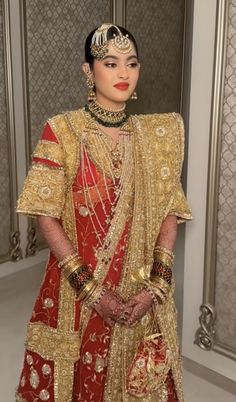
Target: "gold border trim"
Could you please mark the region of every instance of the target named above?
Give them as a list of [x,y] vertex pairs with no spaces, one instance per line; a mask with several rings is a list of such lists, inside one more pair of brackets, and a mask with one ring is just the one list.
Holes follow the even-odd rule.
[[[20,246],[20,241],[19,222],[18,217],[15,211],[15,206],[17,201],[18,187],[17,178],[16,155],[15,126],[15,124],[13,94],[12,67],[12,57],[10,17],[10,13],[9,0],[3,0],[2,4],[3,22],[2,26],[3,30],[3,40],[4,62],[6,85],[6,98],[7,120],[7,135],[9,142],[8,148],[9,168],[10,205],[11,233],[9,233],[9,254],[0,256],[0,262],[2,263],[6,261],[17,261],[22,258],[22,252]],[[13,247],[12,240],[13,236],[16,241],[13,241],[14,245]]]
[[[215,50],[213,89],[211,113],[210,142],[210,146],[208,172],[208,186],[207,201],[206,224],[206,243],[205,248],[204,277],[203,304],[215,305],[216,264],[217,230],[218,191],[219,185],[220,165],[221,143],[222,116],[223,110],[225,75],[228,26],[229,4],[229,0],[218,0],[217,7],[216,41]],[[236,361],[236,350],[220,342],[216,340],[211,349],[219,353]]]

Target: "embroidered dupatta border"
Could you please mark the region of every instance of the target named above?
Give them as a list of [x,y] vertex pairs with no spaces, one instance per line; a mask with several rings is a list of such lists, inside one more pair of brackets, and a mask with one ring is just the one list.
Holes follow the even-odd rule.
[[[122,296],[127,298],[140,289],[140,285],[132,280],[133,273],[144,266],[150,273],[153,259],[153,249],[163,220],[168,213],[179,181],[183,158],[183,127],[181,118],[176,114],[141,116],[131,117],[136,141],[134,146],[135,160],[135,197],[132,226],[128,252],[120,288]],[[129,329],[116,325],[112,337],[110,350],[108,370],[104,402],[108,402],[115,399],[124,402],[131,402],[137,399],[126,393],[126,374],[136,348],[142,339],[145,328],[140,322],[134,328]],[[157,318],[158,324],[163,337],[172,353],[173,359],[171,369],[179,402],[184,402],[182,383],[181,363],[179,355],[179,348],[176,327],[176,314],[172,295],[174,290],[173,288],[169,300],[162,306],[158,307]],[[161,401],[166,401],[166,391],[161,386],[160,390],[162,397],[158,392],[140,399],[140,401],[151,402],[156,401],[158,394]],[[168,164],[170,170],[169,183],[165,181],[165,186],[159,185],[161,172],[161,166],[165,168]],[[168,131],[169,127],[169,139],[161,138],[158,142],[156,136],[157,130]],[[119,382],[120,370],[122,370],[122,383]],[[150,199],[146,198],[147,193]],[[149,135],[149,140],[145,137]],[[155,143],[157,152],[155,153]]]

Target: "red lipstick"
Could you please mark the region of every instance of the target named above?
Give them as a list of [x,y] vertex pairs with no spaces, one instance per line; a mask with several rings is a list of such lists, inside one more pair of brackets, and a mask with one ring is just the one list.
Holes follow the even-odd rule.
[[127,90],[127,89],[129,86],[129,84],[125,82],[120,82],[116,84],[115,83],[114,87],[120,90]]

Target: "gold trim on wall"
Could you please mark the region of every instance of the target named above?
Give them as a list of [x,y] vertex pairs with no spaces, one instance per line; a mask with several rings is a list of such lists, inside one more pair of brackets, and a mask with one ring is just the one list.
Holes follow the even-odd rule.
[[[217,20],[215,54],[213,86],[212,107],[211,111],[210,146],[208,173],[208,186],[207,201],[206,224],[206,238],[205,253],[204,276],[204,280],[203,303],[200,308],[202,312],[210,308],[217,320],[217,312],[215,308],[216,267],[217,243],[217,228],[218,206],[218,195],[220,172],[221,142],[222,121],[223,111],[225,75],[227,42],[228,27],[229,5],[229,0],[218,0],[217,9]],[[227,345],[219,342],[215,336],[215,328],[212,326],[212,336],[210,349],[236,361],[236,351]],[[201,347],[200,343],[197,340],[197,334],[199,334],[200,327],[196,333],[196,338],[195,342]],[[201,322],[202,316],[199,317]]]
[[11,260],[12,261],[19,261],[22,257],[22,253],[20,245],[20,237],[18,216],[15,211],[15,207],[18,193],[16,159],[16,149],[15,134],[13,93],[12,72],[11,40],[10,29],[10,21],[9,0],[2,0],[3,14],[3,38],[4,62],[6,85],[6,97],[7,119],[7,134],[9,142],[8,150],[9,170],[10,195],[11,227],[11,233],[9,233],[9,254],[0,256],[0,263]]

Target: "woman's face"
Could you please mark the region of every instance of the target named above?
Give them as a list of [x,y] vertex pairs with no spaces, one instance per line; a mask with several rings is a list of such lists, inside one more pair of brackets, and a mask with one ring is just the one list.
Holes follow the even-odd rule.
[[116,109],[122,107],[124,103],[130,98],[134,91],[139,77],[139,65],[136,52],[134,47],[132,44],[132,50],[127,53],[120,53],[110,43],[108,47],[108,51],[104,59],[99,61],[95,59],[93,65],[92,76],[95,84],[97,101],[105,107]]

